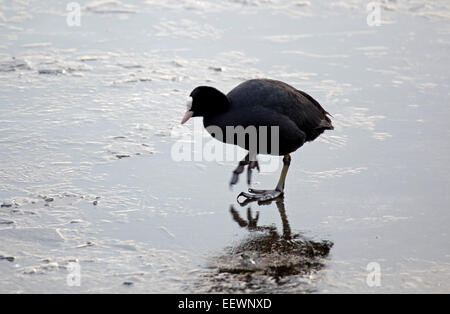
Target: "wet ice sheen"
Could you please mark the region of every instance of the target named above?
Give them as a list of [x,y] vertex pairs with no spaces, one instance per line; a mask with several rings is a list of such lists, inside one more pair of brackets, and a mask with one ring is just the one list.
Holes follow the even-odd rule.
[[[381,27],[366,26],[366,1],[220,1],[97,1],[83,3],[80,28],[66,26],[66,6],[58,1],[11,1],[3,5],[0,15],[0,240],[0,292],[445,292],[449,290],[448,211],[449,99],[449,1],[382,1]],[[284,200],[286,220],[282,218],[275,203],[264,206],[250,204],[251,211],[235,204],[235,196],[247,187],[243,184],[229,192],[228,181],[235,164],[210,162],[173,162],[170,157],[171,133],[183,114],[186,95],[197,85],[212,85],[226,92],[245,79],[259,77],[278,78],[312,94],[333,116],[334,129],[294,154]],[[379,262],[382,273],[382,287],[371,288],[366,285],[366,264]],[[82,280],[80,286],[67,286],[68,264],[80,263]],[[279,173],[256,175],[256,188],[272,187]],[[312,256],[306,249],[315,245],[325,249]],[[282,237],[288,220],[291,238]]]

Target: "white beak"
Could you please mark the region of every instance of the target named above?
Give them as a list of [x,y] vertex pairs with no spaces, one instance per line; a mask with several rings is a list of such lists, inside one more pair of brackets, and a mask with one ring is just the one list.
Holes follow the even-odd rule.
[[184,116],[181,122],[181,124],[183,124],[191,118],[193,114],[193,111],[191,110],[193,101],[193,98],[190,96],[188,96],[186,105],[187,107],[187,111]]
[[193,111],[187,111],[184,116],[181,122],[181,124],[183,124],[189,120],[192,116],[193,115]]

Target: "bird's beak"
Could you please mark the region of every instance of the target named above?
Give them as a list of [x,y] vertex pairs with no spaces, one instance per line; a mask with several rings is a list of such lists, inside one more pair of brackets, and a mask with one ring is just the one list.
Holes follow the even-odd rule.
[[193,111],[187,111],[184,116],[181,122],[181,124],[183,124],[189,120],[192,116],[193,115]]

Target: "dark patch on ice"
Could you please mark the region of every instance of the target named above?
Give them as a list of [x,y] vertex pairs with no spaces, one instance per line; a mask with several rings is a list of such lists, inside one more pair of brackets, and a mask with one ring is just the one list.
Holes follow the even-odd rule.
[[40,69],[42,70],[38,70],[38,74],[45,75],[57,75],[64,74],[66,71],[63,69]]
[[283,230],[280,234],[275,226],[258,226],[259,212],[253,217],[250,207],[247,211],[247,220],[243,219],[232,206],[230,212],[234,220],[240,227],[248,229],[250,233],[246,238],[237,244],[226,249],[225,253],[212,260],[213,273],[205,276],[209,282],[208,292],[263,292],[276,291],[277,286],[288,284],[295,290],[296,286],[300,286],[302,281],[307,281],[310,275],[316,274],[326,266],[325,262],[333,243],[327,240],[314,241],[298,233],[292,234],[285,211],[284,203],[282,199],[276,201],[282,221]]
[[210,66],[209,69],[216,72],[223,72],[224,70],[224,68],[222,67],[216,67]]
[[7,201],[3,202],[0,206],[0,208],[10,208],[14,206],[14,208],[16,208],[20,206],[20,204],[19,204],[14,201],[12,202]]
[[76,246],[76,248],[83,248],[93,246],[95,245],[95,243],[91,241],[87,241],[86,243]]
[[0,260],[5,260],[10,262],[14,262],[15,258],[16,257],[10,256],[6,256],[0,255]]

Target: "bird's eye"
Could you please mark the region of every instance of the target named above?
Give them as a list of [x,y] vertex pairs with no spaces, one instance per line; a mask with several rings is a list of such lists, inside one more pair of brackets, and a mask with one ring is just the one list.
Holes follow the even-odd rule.
[[187,110],[188,111],[190,111],[192,109],[192,105],[193,99],[190,95],[187,99],[187,104],[186,102]]

